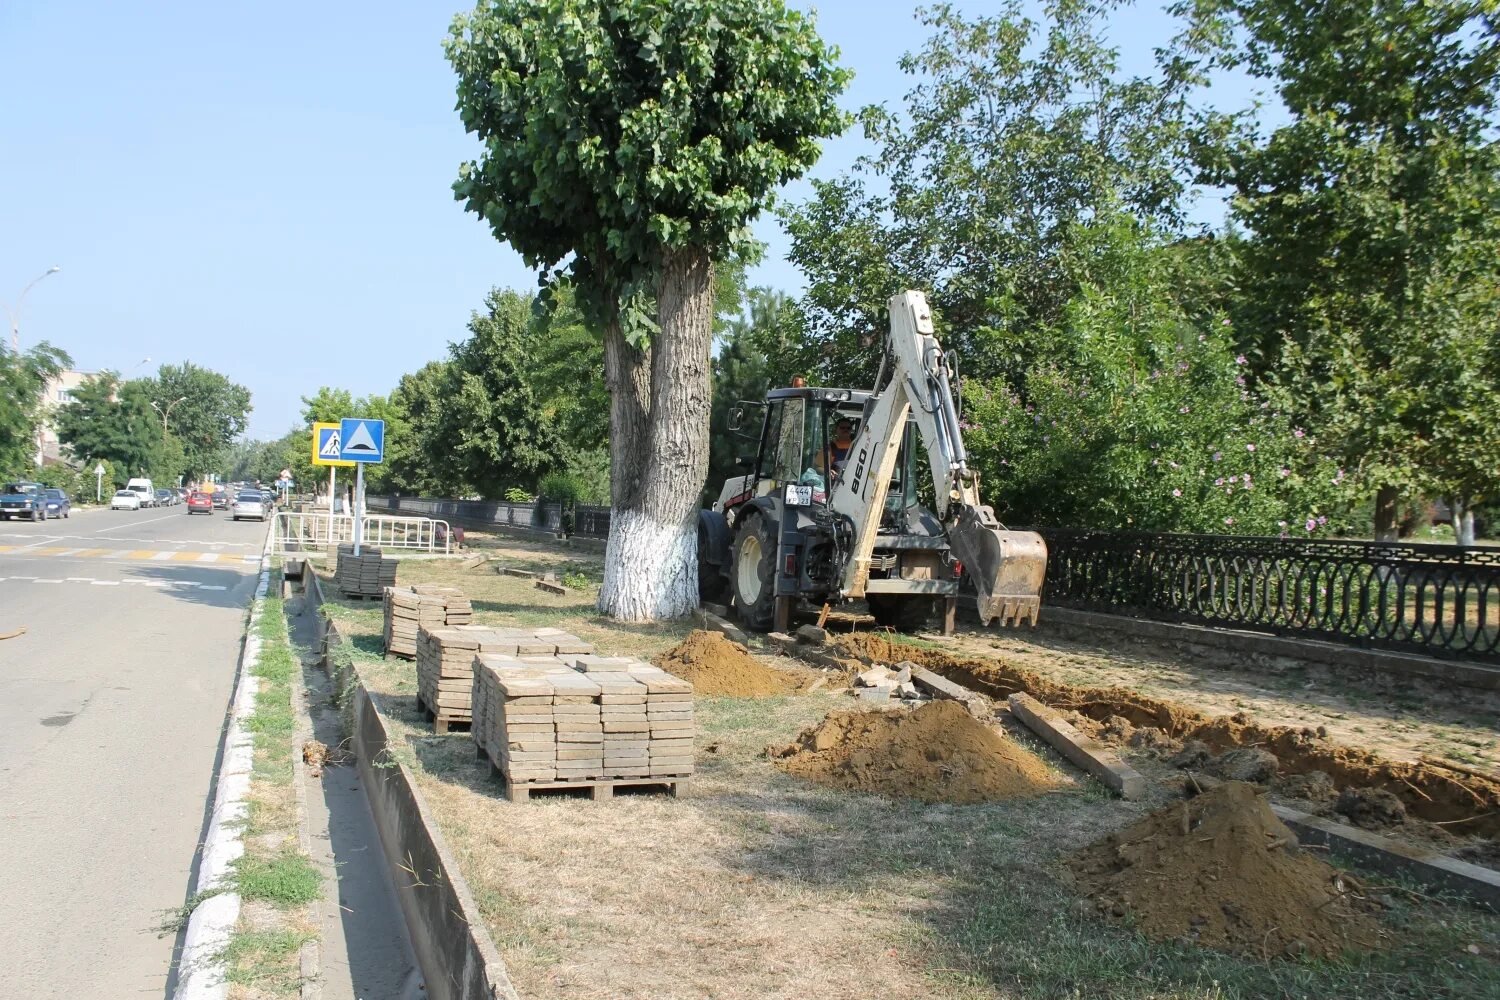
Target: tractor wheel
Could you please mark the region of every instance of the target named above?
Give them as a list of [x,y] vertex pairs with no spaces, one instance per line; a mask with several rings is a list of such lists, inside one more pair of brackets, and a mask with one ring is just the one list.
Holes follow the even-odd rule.
[[730,580],[738,619],[745,627],[758,632],[770,631],[773,625],[775,608],[774,585],[777,538],[772,524],[763,515],[755,514],[742,519],[734,541]]
[[934,612],[934,601],[930,597],[887,594],[868,595],[866,599],[872,615],[880,626],[903,632],[913,632],[925,625]]
[[701,510],[699,514],[697,534],[698,572],[700,602],[724,603],[729,596],[729,584],[725,569],[730,560],[730,537],[728,527],[722,514],[711,510]]

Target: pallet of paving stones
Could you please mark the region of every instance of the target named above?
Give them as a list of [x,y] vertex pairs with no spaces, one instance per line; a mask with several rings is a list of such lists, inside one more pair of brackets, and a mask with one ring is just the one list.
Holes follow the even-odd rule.
[[[658,668],[634,659],[560,654],[554,656],[480,653],[473,659],[472,733],[477,752],[489,760],[505,783],[507,797],[524,802],[531,792],[556,788],[617,786],[621,784],[670,786],[671,793],[693,773],[694,716],[691,684]],[[612,792],[594,790],[592,797],[607,797]]]
[[419,630],[416,648],[418,699],[419,710],[433,723],[435,732],[446,733],[453,724],[471,724],[473,700],[473,665],[478,655],[493,654],[520,657],[555,657],[593,653],[593,647],[571,634],[552,628],[533,629],[494,627],[470,624],[441,627],[424,627]]
[[339,545],[334,576],[334,587],[345,597],[359,599],[381,598],[386,587],[395,585],[396,580],[397,560],[385,559],[378,548],[362,545],[360,557],[354,556],[352,546]]
[[472,604],[459,588],[434,585],[419,585],[411,587],[386,587],[383,592],[384,625],[383,630],[383,647],[386,655],[415,659],[418,634],[421,628],[472,624]]

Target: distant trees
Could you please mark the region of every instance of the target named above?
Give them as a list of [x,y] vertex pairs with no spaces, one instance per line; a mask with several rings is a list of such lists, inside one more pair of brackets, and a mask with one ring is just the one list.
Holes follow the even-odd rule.
[[138,380],[142,391],[159,415],[170,409],[167,431],[184,453],[182,468],[173,474],[195,480],[207,473],[217,471],[227,445],[243,433],[251,407],[251,395],[248,389],[217,372],[187,362],[180,365],[162,365],[155,376]]

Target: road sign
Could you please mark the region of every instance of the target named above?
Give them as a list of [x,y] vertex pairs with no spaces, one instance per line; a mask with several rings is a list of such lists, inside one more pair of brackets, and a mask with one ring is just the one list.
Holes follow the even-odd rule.
[[358,418],[343,418],[340,427],[339,458],[350,463],[383,463],[384,421]]
[[356,462],[340,460],[340,424],[335,422],[321,422],[313,424],[312,443],[312,461],[314,465],[329,466],[353,466]]

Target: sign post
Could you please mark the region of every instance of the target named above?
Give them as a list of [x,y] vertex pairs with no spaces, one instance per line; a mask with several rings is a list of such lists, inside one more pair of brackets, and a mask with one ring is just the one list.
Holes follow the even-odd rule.
[[102,477],[105,471],[104,464],[101,462],[96,465],[95,472],[96,477],[96,502],[102,502]]
[[372,463],[378,464],[383,461],[384,436],[384,421],[355,418],[345,418],[340,422],[338,436],[338,458],[345,463],[356,464],[355,504],[353,530],[353,554],[357,557],[361,554],[365,508],[364,465]]

